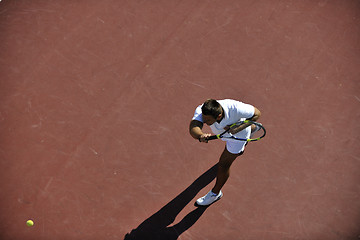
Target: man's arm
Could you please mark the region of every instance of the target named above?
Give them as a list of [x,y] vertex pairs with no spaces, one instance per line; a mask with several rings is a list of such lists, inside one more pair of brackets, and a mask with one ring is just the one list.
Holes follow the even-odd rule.
[[199,140],[201,142],[207,142],[206,138],[209,136],[211,136],[211,134],[207,134],[203,133],[202,129],[203,127],[203,123],[199,121],[195,120],[193,120],[190,122],[189,129],[190,135],[195,139]]
[[[252,124],[250,123],[244,123],[246,124],[241,124],[241,125],[235,128],[230,130],[231,135],[232,134],[235,134],[250,126]],[[256,121],[260,118],[261,114],[260,110],[255,107],[254,108],[254,115],[250,118],[249,118],[246,120]]]
[[261,114],[260,110],[255,107],[253,108],[255,109],[253,117],[247,120],[256,121],[260,118]]

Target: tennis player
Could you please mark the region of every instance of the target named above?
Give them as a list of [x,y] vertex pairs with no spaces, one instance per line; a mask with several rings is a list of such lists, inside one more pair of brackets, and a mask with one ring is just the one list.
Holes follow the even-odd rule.
[[[190,135],[195,139],[203,143],[208,143],[207,138],[213,134],[205,133],[202,131],[204,123],[207,124],[215,135],[219,134],[229,129],[229,126],[237,122],[246,120],[257,121],[262,113],[255,107],[251,105],[243,103],[239,101],[229,99],[219,100],[209,99],[197,107],[189,127]],[[240,141],[232,139],[222,140],[226,143],[225,148],[219,159],[218,169],[215,186],[204,196],[200,198],[196,201],[196,204],[202,206],[208,206],[221,198],[223,194],[221,190],[229,177],[230,173],[230,167],[235,159],[239,156],[243,154],[246,145],[246,141]],[[229,130],[230,133],[240,138],[249,138],[251,133],[257,131],[255,125],[243,124]]]

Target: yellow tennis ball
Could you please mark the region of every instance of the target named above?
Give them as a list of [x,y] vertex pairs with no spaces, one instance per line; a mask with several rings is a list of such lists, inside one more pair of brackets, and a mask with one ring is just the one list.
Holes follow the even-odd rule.
[[26,225],[30,227],[34,225],[34,222],[32,220],[28,220],[26,223]]

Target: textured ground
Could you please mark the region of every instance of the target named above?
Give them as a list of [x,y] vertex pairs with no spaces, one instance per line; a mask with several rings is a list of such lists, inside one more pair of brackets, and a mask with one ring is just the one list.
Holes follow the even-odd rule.
[[[218,240],[292,239],[305,240],[354,240],[360,235],[360,154],[359,146],[360,88],[360,2],[356,0],[315,0],[168,1],[114,1],[1,0],[0,5],[0,190],[0,239],[72,240],[121,239],[147,239]],[[231,177],[223,190],[224,198],[207,209],[197,209],[192,203],[212,187],[217,160],[224,146],[222,142],[199,144],[188,135],[188,125],[196,106],[208,98],[233,98],[252,104],[262,111],[261,121],[269,133],[262,141],[248,145],[246,153],[233,164]],[[26,219],[33,219],[35,224],[31,229],[25,225]]]

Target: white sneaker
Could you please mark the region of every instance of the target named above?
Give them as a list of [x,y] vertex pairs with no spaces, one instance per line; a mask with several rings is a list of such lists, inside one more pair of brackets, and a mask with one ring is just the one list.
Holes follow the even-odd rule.
[[220,190],[219,194],[216,194],[214,193],[210,190],[206,195],[200,198],[196,201],[196,204],[200,206],[206,206],[210,205],[215,202],[219,200],[223,195],[223,194]]

